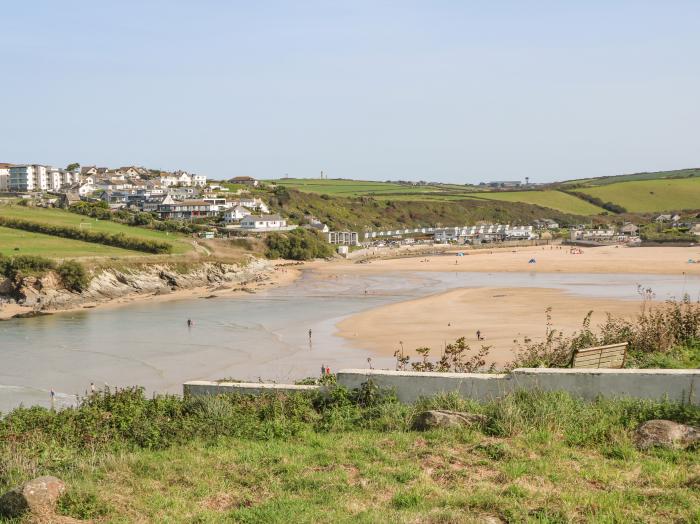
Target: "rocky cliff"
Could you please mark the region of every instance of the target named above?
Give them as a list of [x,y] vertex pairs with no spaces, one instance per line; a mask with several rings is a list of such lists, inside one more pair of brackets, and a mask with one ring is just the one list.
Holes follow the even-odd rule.
[[165,294],[180,290],[201,287],[208,287],[232,284],[241,285],[268,279],[274,267],[267,261],[250,257],[248,264],[242,265],[206,262],[196,265],[185,270],[169,265],[151,265],[137,268],[123,269],[105,269],[94,274],[87,289],[79,293],[69,291],[64,288],[55,273],[50,272],[41,277],[25,277],[14,283],[8,279],[0,283],[0,297],[7,301],[11,300],[19,305],[31,307],[36,311],[46,311],[68,309],[96,303],[100,303],[128,296],[139,295]]

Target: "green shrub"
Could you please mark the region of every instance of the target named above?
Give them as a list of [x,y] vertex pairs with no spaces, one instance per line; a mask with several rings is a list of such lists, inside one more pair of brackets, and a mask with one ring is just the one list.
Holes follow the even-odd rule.
[[332,256],[334,252],[332,246],[323,240],[317,232],[313,230],[302,228],[298,228],[286,233],[272,233],[266,239],[266,244],[267,248],[266,257],[273,259],[310,260],[316,258],[326,258]]
[[66,289],[77,292],[84,290],[89,285],[89,277],[85,269],[82,264],[74,260],[67,260],[57,267],[56,271],[60,277],[62,282]]
[[6,257],[0,254],[0,273],[6,277],[15,280],[23,276],[41,276],[50,270],[55,268],[55,263],[51,260],[43,257],[30,255],[22,255],[10,257]]

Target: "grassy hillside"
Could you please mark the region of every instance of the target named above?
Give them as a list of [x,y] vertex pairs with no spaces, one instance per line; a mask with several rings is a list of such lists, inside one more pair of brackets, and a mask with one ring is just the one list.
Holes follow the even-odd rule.
[[314,215],[334,229],[361,231],[368,229],[424,226],[441,224],[446,226],[471,224],[481,221],[520,224],[527,224],[538,218],[551,218],[567,223],[580,221],[581,217],[538,206],[516,202],[506,202],[481,199],[475,199],[448,201],[426,201],[397,199],[392,197],[378,198],[368,197],[346,198],[287,190],[270,199],[274,207],[280,208],[295,221],[303,221],[304,215]]
[[274,181],[276,184],[302,192],[346,197],[371,196],[381,199],[390,199],[394,201],[451,202],[480,199],[538,205],[573,215],[593,215],[601,213],[603,209],[570,195],[557,191],[515,191],[505,192],[484,190],[475,192],[475,186],[462,186],[451,184],[442,184],[415,186],[394,183],[342,180],[284,179]]
[[562,182],[562,185],[569,186],[574,185],[597,186],[623,182],[648,180],[669,179],[696,177],[700,177],[700,168],[691,168],[686,169],[652,172],[644,172],[631,174],[611,176],[583,179],[576,179]]
[[62,238],[14,229],[0,227],[0,255],[37,255],[52,258],[109,257],[118,257],[143,255],[143,253],[97,244]]
[[[88,228],[92,231],[99,231],[116,234],[121,233],[130,237],[167,242],[173,245],[173,254],[189,252],[193,248],[185,236],[143,228],[129,226],[106,220],[100,220],[62,210],[31,207],[0,205],[0,216],[4,216],[64,226]],[[86,251],[82,256],[90,256],[90,252]]]
[[278,185],[304,192],[343,196],[357,196],[380,195],[388,193],[399,194],[405,193],[410,194],[427,194],[443,191],[439,186],[416,186],[404,184],[370,181],[362,181],[338,179],[279,179],[271,181]]
[[559,191],[517,191],[513,192],[485,192],[468,195],[475,198],[512,202],[519,202],[538,205],[544,207],[548,207],[565,213],[579,215],[593,215],[603,213],[603,209],[576,197]]
[[[487,516],[503,522],[697,522],[700,517],[700,491],[697,486],[700,457],[697,451],[637,450],[631,438],[636,427],[648,419],[665,418],[693,424],[700,423],[699,408],[662,403],[600,400],[589,403],[556,393],[512,394],[486,404],[450,397],[432,399],[417,406],[399,405],[391,395],[368,387],[356,392],[333,388],[326,399],[310,395],[250,397],[145,398],[137,392],[100,393],[90,396],[81,408],[51,412],[41,408],[19,409],[0,419],[0,488],[2,492],[34,476],[51,474],[64,478],[69,489],[59,502],[60,513],[95,522],[246,523],[417,522],[485,522]],[[479,413],[484,420],[469,427],[413,431],[410,424],[418,411],[437,408]]]
[[688,209],[700,209],[700,177],[680,179],[665,179],[623,182],[586,188],[580,188],[576,190],[622,206],[630,212],[655,212]]

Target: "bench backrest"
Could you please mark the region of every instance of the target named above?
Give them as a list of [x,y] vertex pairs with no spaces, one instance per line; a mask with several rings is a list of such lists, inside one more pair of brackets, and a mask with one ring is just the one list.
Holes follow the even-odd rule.
[[622,368],[625,363],[628,342],[613,344],[576,350],[572,355],[571,368]]

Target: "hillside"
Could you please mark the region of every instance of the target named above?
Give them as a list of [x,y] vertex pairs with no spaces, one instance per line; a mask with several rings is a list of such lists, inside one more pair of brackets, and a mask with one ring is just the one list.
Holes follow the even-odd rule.
[[[485,200],[534,205],[552,209],[567,215],[591,216],[610,212],[567,191],[582,192],[598,198],[603,202],[612,204],[609,209],[615,210],[618,205],[632,213],[645,212],[656,212],[686,209],[700,209],[699,185],[700,181],[700,168],[653,172],[566,181],[549,185],[541,189],[529,189],[505,191],[465,185],[431,183],[415,185],[408,183],[364,181],[337,179],[280,179],[269,182],[304,193],[337,197],[372,197],[381,201],[385,199],[396,203],[401,202],[444,203],[481,201]],[[523,217],[522,210],[508,209],[519,217]],[[395,225],[404,225],[398,221]]]
[[672,179],[698,177],[700,176],[700,168],[689,168],[685,169],[664,171],[652,172],[644,172],[631,174],[607,176],[601,177],[582,179],[577,179],[561,182],[561,185],[568,186],[598,186],[623,182],[664,179]]
[[516,202],[495,201],[483,199],[474,199],[447,201],[428,201],[365,197],[334,197],[279,188],[270,199],[273,207],[280,209],[295,221],[303,222],[306,215],[312,215],[326,223],[333,229],[362,231],[366,229],[375,229],[442,225],[446,226],[472,224],[480,221],[519,224],[530,224],[534,219],[551,218],[566,224],[580,221],[582,217],[535,205]]
[[[192,246],[185,236],[146,228],[130,226],[107,220],[99,220],[59,209],[51,209],[13,205],[0,205],[0,217],[16,218],[46,224],[83,229],[88,231],[122,235],[139,239],[165,242],[172,245],[172,254],[183,254],[192,250]],[[12,249],[23,246],[35,251],[47,250],[47,253],[35,253],[51,256],[48,251],[52,250],[59,255],[77,257],[105,255],[114,256],[134,256],[135,252],[84,242],[35,233],[22,232],[5,228],[0,228],[0,249],[7,250],[7,246],[14,242]],[[30,254],[25,251],[19,254]]]
[[666,179],[631,181],[602,185],[594,187],[583,187],[575,190],[622,206],[630,212],[650,212],[673,211],[688,209],[700,209],[700,177],[680,179]]
[[526,203],[554,209],[564,213],[580,215],[592,215],[599,214],[605,211],[601,208],[574,196],[560,191],[521,191],[499,192],[483,192],[469,195],[470,197],[491,200]]

